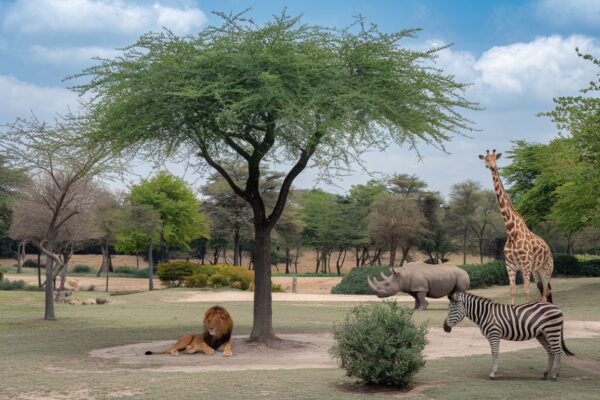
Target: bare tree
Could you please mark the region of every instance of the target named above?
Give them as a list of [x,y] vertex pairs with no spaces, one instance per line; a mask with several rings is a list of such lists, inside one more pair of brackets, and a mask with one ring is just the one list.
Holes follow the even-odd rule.
[[388,247],[390,250],[390,265],[394,267],[398,247],[402,248],[402,257],[400,265],[407,261],[410,251],[414,247],[427,231],[425,227],[427,221],[415,200],[398,196],[394,196],[387,193],[381,193],[377,198],[373,204],[368,219],[369,230],[376,244],[381,247]]
[[[89,206],[92,197],[87,189],[94,177],[115,169],[118,165],[111,152],[101,144],[90,145],[80,139],[83,133],[90,133],[94,128],[92,121],[72,116],[57,119],[52,126],[33,117],[27,120],[21,119],[6,127],[0,140],[0,147],[6,150],[10,149],[16,162],[28,172],[39,183],[30,187],[30,192],[24,194],[24,201],[31,205],[38,204],[44,207],[35,208],[41,213],[35,217],[47,222],[34,233],[38,236],[40,249],[46,256],[46,282],[52,282],[55,277],[53,267],[55,263],[60,267],[62,260],[55,254],[61,239],[61,229],[66,230],[67,224]],[[52,284],[45,284],[45,320],[55,320],[53,288]]]

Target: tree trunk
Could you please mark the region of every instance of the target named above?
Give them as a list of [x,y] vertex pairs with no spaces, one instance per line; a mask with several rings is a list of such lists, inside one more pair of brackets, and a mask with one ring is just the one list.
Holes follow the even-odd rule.
[[574,253],[574,249],[572,237],[573,233],[571,231],[567,236],[567,254],[572,256]]
[[468,232],[466,224],[464,228],[463,239],[463,264],[466,264],[467,262],[467,236]]
[[483,256],[484,258],[483,249],[483,243],[484,241],[482,237],[480,237],[479,241],[480,259],[480,264],[482,264],[484,263]]
[[285,273],[288,274],[290,273],[290,268],[289,270],[290,264],[290,250],[289,245],[288,247],[286,243],[285,250],[286,263],[285,266]]
[[316,252],[316,266],[315,273],[318,273],[319,271],[321,259],[320,256],[319,250],[317,247]]
[[[53,266],[53,259],[48,255],[46,255],[46,273],[45,296],[45,320],[55,320],[54,303]],[[46,245],[46,249],[51,253],[54,249],[54,243],[50,240]]]
[[389,262],[391,267],[394,267],[395,263],[397,247],[397,244],[392,239],[392,242],[390,246],[390,260]]
[[298,262],[299,258],[300,246],[299,246],[297,247],[296,248],[295,257],[294,262],[294,266],[295,272],[297,275],[298,271]]
[[159,255],[158,260],[159,264],[162,263],[164,263],[164,234],[162,230],[159,235]]
[[21,274],[22,272],[22,265],[24,256],[22,255],[25,253],[23,247],[24,249],[24,245],[25,241],[20,241],[17,247],[17,274]]
[[38,283],[38,287],[40,288],[42,287],[41,276],[41,251],[38,246],[37,261],[37,267]]
[[149,290],[152,291],[153,289],[154,267],[153,266],[153,248],[152,239],[149,240],[148,261],[148,268],[149,286]]
[[256,244],[254,256],[254,261],[255,277],[254,282],[253,325],[249,340],[264,343],[268,343],[276,338],[274,334],[272,323],[272,305],[271,282],[271,233],[270,229],[259,224],[255,224],[255,238]]
[[136,270],[139,270],[139,256],[140,255],[136,254]]
[[234,251],[233,265],[238,266],[242,265],[241,264],[239,250],[240,234],[240,230],[239,226],[236,226],[235,229],[233,244],[233,253]]

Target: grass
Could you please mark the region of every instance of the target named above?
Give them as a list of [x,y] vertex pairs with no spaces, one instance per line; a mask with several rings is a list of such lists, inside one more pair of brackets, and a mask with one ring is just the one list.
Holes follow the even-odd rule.
[[[104,398],[135,393],[135,398],[162,399],[200,398],[205,399],[291,399],[389,399],[391,394],[378,389],[358,387],[338,369],[306,369],[300,370],[187,373],[154,372],[131,367],[124,368],[110,360],[92,359],[86,354],[93,349],[152,340],[173,339],[184,333],[197,330],[202,311],[210,304],[186,303],[172,303],[167,300],[180,296],[181,289],[170,289],[109,298],[110,304],[99,306],[56,305],[57,321],[43,321],[43,293],[18,291],[0,292],[0,399],[18,398],[19,394],[36,395],[40,398]],[[417,391],[421,391],[426,398],[463,399],[475,398],[498,399],[502,398],[595,399],[600,388],[599,376],[564,363],[559,383],[537,381],[537,375],[545,368],[546,358],[541,348],[512,353],[501,353],[500,371],[502,378],[496,381],[487,381],[491,358],[487,356],[430,360],[416,377]],[[332,323],[341,320],[355,303],[282,303],[273,304],[275,331],[281,333],[314,333],[331,331]],[[573,278],[553,280],[555,299],[568,319],[600,320],[600,278]],[[252,304],[248,302],[225,302],[236,323],[235,334],[248,334],[251,327]],[[589,359],[600,361],[600,339],[567,339],[567,344],[572,351]],[[447,307],[442,303],[431,303],[428,311],[414,313],[417,322],[428,320],[431,326],[441,326]],[[508,287],[494,287],[473,292],[505,302],[508,298]],[[109,297],[102,293],[74,292],[74,298]],[[402,304],[410,308],[413,302]]]

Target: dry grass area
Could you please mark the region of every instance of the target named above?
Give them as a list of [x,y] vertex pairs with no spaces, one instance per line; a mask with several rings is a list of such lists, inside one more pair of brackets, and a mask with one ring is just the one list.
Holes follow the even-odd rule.
[[[298,273],[314,273],[316,264],[316,252],[311,249],[302,249],[301,256],[298,266]],[[125,255],[115,255],[113,258],[113,265],[117,267],[121,266],[147,268],[147,262],[140,257]],[[93,270],[97,270],[101,266],[102,256],[98,255],[74,255],[70,262],[71,266],[82,264],[89,265]],[[346,273],[356,265],[354,254],[349,252],[346,257],[344,264],[342,268],[342,273]],[[458,264],[463,264],[463,256],[459,254],[450,255],[450,262]],[[0,266],[12,266],[16,265],[16,260],[12,259],[0,259]],[[471,264],[476,264],[480,262],[478,255],[467,255],[467,263]],[[422,261],[427,258],[424,254],[416,252],[412,256],[413,261]],[[285,264],[280,264],[276,267],[273,267],[273,272],[285,272]],[[335,274],[335,259],[337,255],[332,258],[331,272]],[[37,260],[36,255],[27,255],[27,259]],[[248,266],[247,262],[248,257],[245,257],[244,266]],[[387,258],[383,257],[382,262],[387,264]],[[492,261],[485,257],[484,262]],[[228,258],[227,262],[232,263],[232,260]],[[190,260],[194,262],[200,260]],[[221,258],[220,262],[224,262]]]

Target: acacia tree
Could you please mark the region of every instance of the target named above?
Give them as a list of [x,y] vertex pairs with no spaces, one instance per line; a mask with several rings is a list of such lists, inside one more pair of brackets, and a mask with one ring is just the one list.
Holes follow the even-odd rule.
[[[59,260],[55,253],[61,229],[73,218],[87,208],[92,198],[87,190],[82,190],[94,177],[118,168],[118,164],[113,155],[104,144],[84,142],[82,137],[94,127],[90,120],[70,116],[63,119],[58,119],[53,126],[33,118],[26,120],[18,120],[7,127],[0,139],[0,146],[6,151],[10,151],[17,165],[28,171],[32,177],[43,184],[31,186],[33,190],[27,195],[36,203],[43,204],[46,215],[43,219],[47,222],[41,229],[39,247],[46,256],[46,282],[52,282],[55,278],[53,264]],[[55,320],[54,305],[53,284],[45,284],[45,320]]]
[[[330,175],[356,161],[364,151],[375,148],[383,149],[391,143],[415,145],[420,142],[440,144],[471,125],[459,112],[459,108],[477,108],[463,97],[464,85],[430,65],[439,49],[419,51],[402,47],[399,40],[414,36],[416,29],[385,34],[360,20],[350,28],[341,30],[305,24],[284,13],[259,26],[242,15],[230,16],[222,14],[223,25],[206,27],[194,37],[179,37],[170,32],[146,34],[116,58],[102,61],[76,76],[91,80],[76,87],[81,93],[93,96],[90,108],[102,126],[95,138],[101,143],[110,142],[115,149],[134,148],[140,153],[145,150],[149,158],[173,154],[180,150],[196,156],[222,175],[236,194],[252,207],[255,236],[255,283],[252,340],[266,342],[275,338],[272,325],[271,268],[271,233],[283,211],[292,182],[311,162]],[[289,167],[273,207],[266,207],[260,188],[261,164],[282,161]],[[235,182],[227,168],[233,160],[246,163],[248,179],[241,185]]]

